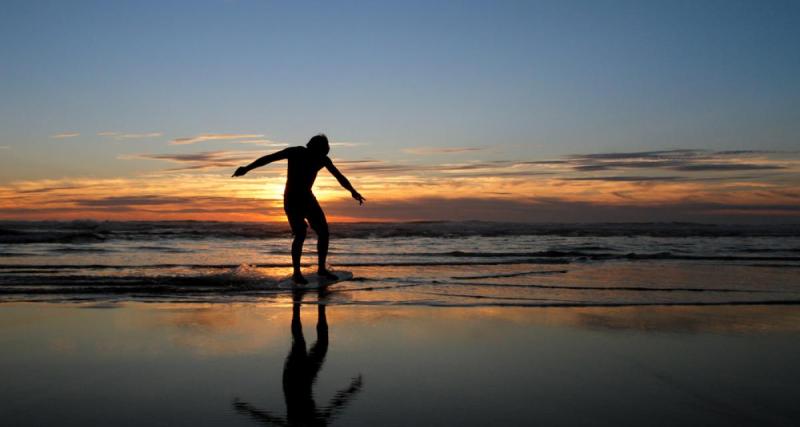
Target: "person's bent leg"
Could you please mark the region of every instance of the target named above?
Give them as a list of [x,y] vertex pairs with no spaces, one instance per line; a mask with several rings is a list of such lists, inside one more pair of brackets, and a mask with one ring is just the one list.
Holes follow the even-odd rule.
[[303,245],[307,233],[306,230],[307,226],[304,218],[302,206],[285,197],[284,200],[284,209],[293,234],[293,240],[291,248],[292,256],[293,273],[292,278],[295,283],[302,284],[308,284],[307,280],[303,277],[300,269]]
[[326,226],[325,230],[317,233],[318,239],[317,243],[318,259],[318,271],[326,271],[326,265],[327,255],[329,247],[329,233]]
[[317,235],[318,269],[318,275],[320,278],[333,279],[338,278],[328,271],[326,265],[329,246],[329,233],[328,224],[324,213],[314,199],[314,203],[308,215],[309,224]]
[[305,227],[295,232],[291,250],[292,254],[293,276],[296,282],[303,283],[307,283],[302,276],[300,268],[303,247],[306,234]]

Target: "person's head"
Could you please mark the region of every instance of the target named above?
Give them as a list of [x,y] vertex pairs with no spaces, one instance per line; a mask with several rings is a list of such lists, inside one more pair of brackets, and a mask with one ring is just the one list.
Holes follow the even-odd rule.
[[312,137],[306,145],[308,149],[315,153],[317,153],[324,156],[327,155],[330,149],[328,139],[325,134],[319,134]]

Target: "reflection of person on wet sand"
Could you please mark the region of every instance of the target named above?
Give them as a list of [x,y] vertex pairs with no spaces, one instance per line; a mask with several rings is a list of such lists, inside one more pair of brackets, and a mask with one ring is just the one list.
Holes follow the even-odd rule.
[[302,327],[300,313],[302,294],[293,302],[293,313],[291,325],[292,346],[284,364],[283,377],[283,389],[286,408],[286,418],[279,417],[266,410],[259,409],[247,402],[237,398],[234,402],[235,409],[266,425],[293,426],[324,426],[329,424],[344,408],[348,403],[362,388],[362,379],[360,375],[354,378],[348,387],[337,392],[326,407],[318,408],[313,395],[313,385],[322,366],[328,349],[328,327],[324,304],[318,304],[317,340],[307,352]]

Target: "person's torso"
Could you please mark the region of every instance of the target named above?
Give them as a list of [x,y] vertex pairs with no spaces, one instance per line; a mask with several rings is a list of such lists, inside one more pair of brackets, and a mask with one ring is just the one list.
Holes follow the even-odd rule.
[[288,157],[287,179],[285,190],[285,194],[310,194],[318,172],[326,164],[327,156],[322,156],[316,155],[305,147],[293,147]]

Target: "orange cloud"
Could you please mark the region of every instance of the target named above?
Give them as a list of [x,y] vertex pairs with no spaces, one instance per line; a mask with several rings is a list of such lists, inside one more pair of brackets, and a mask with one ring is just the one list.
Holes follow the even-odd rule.
[[[670,152],[592,155],[545,161],[512,161],[500,160],[437,164],[380,161],[371,159],[334,161],[370,202],[360,208],[328,173],[321,170],[315,192],[332,220],[484,219],[488,220],[547,221],[743,220],[780,217],[790,219],[800,217],[800,170],[797,159],[785,153],[775,158],[764,153],[726,154]],[[282,200],[285,165],[270,166],[243,178],[229,179],[232,169],[261,155],[261,151],[210,151],[180,154],[139,154],[123,158],[166,162],[177,167],[134,177],[111,179],[78,178],[17,181],[0,187],[0,218],[13,219],[170,219],[283,221]],[[780,167],[745,167],[740,170],[714,167],[676,173],[676,166],[714,164],[721,162]],[[647,156],[656,165],[646,168],[638,164]],[[593,162],[603,168],[581,169]]]
[[243,140],[264,138],[264,134],[247,134],[225,133],[210,133],[208,134],[202,134],[190,137],[184,137],[176,138],[171,141],[171,144],[176,145],[183,145],[194,144],[200,142],[218,140]]

